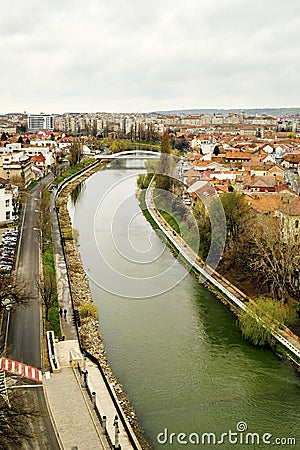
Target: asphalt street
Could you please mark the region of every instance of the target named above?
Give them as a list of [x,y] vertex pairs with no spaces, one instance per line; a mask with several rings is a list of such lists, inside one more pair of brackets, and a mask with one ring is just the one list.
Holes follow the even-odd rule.
[[[28,304],[11,311],[7,339],[6,356],[17,361],[31,365],[43,370],[42,349],[42,327],[41,306],[37,283],[39,279],[40,258],[39,253],[41,234],[40,230],[35,230],[38,226],[38,201],[41,188],[49,183],[52,175],[48,175],[36,186],[30,192],[26,203],[23,232],[21,234],[19,256],[16,269],[16,279],[18,284],[25,292],[28,299]],[[21,449],[50,449],[57,450],[59,446],[47,411],[44,393],[41,387],[34,388],[22,388],[24,407],[32,407],[38,414],[27,419],[27,431],[31,433],[31,439],[25,439]],[[27,385],[35,384],[34,381],[23,379],[23,383]]]

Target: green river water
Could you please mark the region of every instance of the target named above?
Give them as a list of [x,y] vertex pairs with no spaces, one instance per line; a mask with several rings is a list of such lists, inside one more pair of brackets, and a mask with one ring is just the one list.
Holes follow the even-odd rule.
[[[286,362],[281,361],[269,350],[255,347],[243,339],[231,312],[178,263],[170,251],[152,229],[139,210],[136,194],[136,170],[128,169],[111,170],[107,169],[94,174],[78,191],[75,206],[69,202],[74,227],[79,233],[79,251],[90,281],[92,293],[99,310],[100,327],[111,368],[124,387],[135,409],[141,425],[154,449],[207,448],[236,449],[277,448],[300,448],[300,379]],[[295,438],[296,444],[287,442],[287,438]],[[213,433],[209,438],[203,433]],[[257,433],[253,437],[246,433]]]

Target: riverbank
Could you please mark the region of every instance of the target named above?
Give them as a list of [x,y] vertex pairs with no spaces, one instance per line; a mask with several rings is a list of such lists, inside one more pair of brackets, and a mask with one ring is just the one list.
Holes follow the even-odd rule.
[[[155,206],[152,196],[151,182],[147,189],[145,196],[144,204],[147,210],[147,213],[160,229],[166,236],[171,246],[191,267],[191,272],[199,277],[204,285],[220,300],[227,305],[234,314],[238,317],[238,312],[241,308],[246,311],[250,311],[246,305],[251,300],[242,292],[221,275],[214,271],[213,275],[209,275],[204,268],[204,263],[186,243],[166,221],[161,215]],[[290,362],[296,367],[298,372],[300,371],[300,344],[298,338],[286,326],[277,332],[272,331],[272,335],[278,341],[273,345],[269,345],[272,349],[280,358],[284,358]]]
[[[92,175],[102,169],[106,164],[100,163],[90,168],[87,168],[83,174],[66,184],[58,195],[56,203],[59,209],[59,214],[62,233],[65,243],[65,250],[72,294],[75,308],[78,309],[83,305],[87,303],[94,303],[89,284],[88,278],[82,264],[73,235],[72,225],[67,205],[69,197],[76,187]],[[145,437],[144,433],[138,422],[135,412],[123,387],[114,376],[107,360],[102,338],[99,328],[99,322],[97,318],[90,316],[80,318],[79,334],[81,341],[83,347],[99,360],[104,373],[108,380],[113,386],[117,397],[120,404],[143,449],[147,450],[151,448]]]

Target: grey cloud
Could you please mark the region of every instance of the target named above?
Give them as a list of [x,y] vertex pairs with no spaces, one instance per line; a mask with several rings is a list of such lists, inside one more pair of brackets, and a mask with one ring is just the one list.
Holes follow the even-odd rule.
[[1,41],[0,45],[6,68],[1,75],[0,93],[3,110],[10,110],[12,104],[19,104],[19,110],[24,109],[22,101],[27,103],[27,108],[47,109],[45,102],[60,110],[68,109],[67,104],[82,105],[81,109],[98,110],[101,103],[109,110],[120,105],[119,109],[136,110],[139,103],[139,110],[167,107],[167,101],[173,107],[213,106],[218,107],[266,105],[300,104],[297,89],[300,64],[297,59],[300,4],[295,0],[291,0],[285,4],[278,0],[215,0],[189,0],[185,1],[155,0],[150,3],[137,0],[96,0],[54,1],[46,3],[34,0],[15,1],[5,2],[6,19],[0,29]]

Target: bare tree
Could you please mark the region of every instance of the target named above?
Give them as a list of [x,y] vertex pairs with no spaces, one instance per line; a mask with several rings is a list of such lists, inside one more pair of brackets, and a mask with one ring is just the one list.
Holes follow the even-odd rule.
[[39,415],[38,411],[35,411],[32,406],[24,406],[23,395],[22,393],[17,393],[15,388],[9,395],[9,404],[6,400],[4,396],[0,394],[0,450],[5,450],[18,448],[22,448],[23,440],[32,438],[32,435],[27,425],[29,417],[34,417]]
[[45,310],[45,314],[46,320],[49,320],[49,313],[52,307],[57,307],[57,293],[56,280],[54,274],[47,272],[44,276],[44,278],[37,281],[37,287],[38,287]]
[[73,166],[80,162],[83,156],[83,144],[82,139],[78,138],[75,138],[72,143],[69,152],[69,160],[70,166]]
[[0,311],[6,308],[14,308],[20,306],[26,306],[29,300],[26,291],[25,287],[20,285],[20,283],[16,283],[10,275],[6,274],[2,274],[0,281]]
[[292,292],[294,288],[292,282],[293,274],[299,263],[299,246],[291,233],[289,239],[285,239],[279,219],[275,218],[270,215],[260,214],[256,214],[251,220],[245,221],[244,227],[239,236],[235,241],[235,250],[237,260],[243,260],[249,273],[258,277],[261,283],[266,285],[275,298],[287,300],[287,291]]

